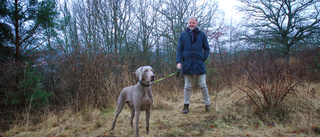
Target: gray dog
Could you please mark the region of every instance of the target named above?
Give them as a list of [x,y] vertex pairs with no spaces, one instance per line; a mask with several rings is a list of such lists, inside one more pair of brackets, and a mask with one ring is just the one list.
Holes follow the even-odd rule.
[[130,123],[132,129],[133,127],[133,119],[135,116],[135,120],[136,136],[139,136],[139,128],[138,126],[139,122],[139,118],[140,112],[145,110],[146,112],[146,129],[147,135],[149,132],[149,121],[152,103],[153,103],[153,98],[152,91],[150,85],[153,80],[154,82],[154,78],[155,76],[152,67],[148,66],[142,66],[137,69],[135,73],[139,79],[139,81],[136,85],[128,86],[130,87],[125,87],[121,92],[117,102],[117,108],[116,113],[111,130],[113,130],[114,129],[117,118],[122,110],[124,105],[127,103],[129,106],[131,110],[131,114]]

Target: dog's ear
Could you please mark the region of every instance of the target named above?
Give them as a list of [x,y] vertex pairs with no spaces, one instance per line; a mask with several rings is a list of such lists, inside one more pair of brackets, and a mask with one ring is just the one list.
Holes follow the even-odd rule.
[[142,79],[142,75],[143,71],[142,73],[143,67],[139,67],[136,71],[136,73],[135,71],[136,75],[139,79],[140,82]]

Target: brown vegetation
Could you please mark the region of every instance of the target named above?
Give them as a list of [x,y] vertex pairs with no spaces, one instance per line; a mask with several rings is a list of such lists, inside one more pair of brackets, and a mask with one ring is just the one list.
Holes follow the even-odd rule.
[[[220,59],[210,58],[207,63],[207,81],[213,110],[209,113],[205,113],[198,85],[193,87],[191,113],[187,115],[181,115],[183,95],[183,77],[169,77],[152,85],[154,97],[153,109],[151,113],[150,134],[156,136],[258,136],[265,135],[269,136],[306,135],[319,135],[320,121],[320,102],[318,78],[314,76],[314,71],[319,69],[314,60],[319,57],[312,49],[309,54],[305,52],[292,57],[290,68],[285,67],[280,58],[275,58],[269,54],[261,54],[257,51],[235,54],[233,61],[222,64]],[[126,121],[129,117],[129,112],[126,107],[120,116],[114,132],[109,131],[114,113],[116,100],[122,88],[129,85],[135,84],[137,80],[133,72],[139,66],[145,64],[139,63],[134,66],[131,62],[108,56],[96,55],[83,52],[85,54],[73,54],[69,57],[63,57],[59,63],[48,60],[48,65],[36,67],[45,75],[42,84],[46,92],[53,92],[52,96],[48,97],[44,104],[36,104],[36,100],[26,101],[19,106],[12,104],[2,104],[1,130],[5,136],[33,136],[37,135],[52,136],[132,136],[134,132]],[[173,73],[175,69],[168,64],[154,67],[158,79]],[[6,74],[0,79],[9,83],[14,83],[14,74],[19,72],[6,64]],[[4,86],[3,98],[9,97],[9,92],[16,86],[8,84]],[[144,128],[144,113],[142,113],[140,128]],[[141,135],[145,137],[145,132],[142,131]],[[27,111],[23,110],[25,104]],[[27,87],[32,89],[35,87]]]
[[[145,131],[145,113],[141,113],[141,120],[140,126],[141,136],[231,136],[291,136],[295,135],[302,136],[319,136],[319,95],[313,96],[298,92],[289,95],[286,101],[289,112],[285,121],[281,122],[268,115],[265,116],[270,123],[266,123],[257,115],[253,115],[255,106],[248,101],[244,93],[236,89],[222,89],[218,95],[211,94],[211,100],[216,100],[212,107],[218,106],[220,108],[216,111],[214,110],[206,114],[199,90],[193,92],[190,109],[190,113],[186,115],[181,113],[183,106],[181,103],[183,95],[181,91],[172,92],[166,96],[177,96],[177,101],[167,100],[158,94],[154,97],[162,99],[161,104],[154,103],[158,106],[153,108],[151,115],[150,128],[150,134],[147,135]],[[114,131],[109,131],[114,117],[115,106],[103,109],[87,108],[79,112],[75,112],[68,110],[54,113],[49,112],[41,116],[44,121],[27,129],[23,127],[14,126],[2,135],[9,136],[37,136],[41,135],[46,136],[130,136],[134,135],[134,130],[129,127],[130,110],[126,106],[120,115]],[[299,91],[305,91],[309,88],[314,88],[319,91],[319,84],[310,84],[310,87],[300,87]],[[155,87],[153,93],[158,93]],[[301,96],[305,96],[305,98],[296,98]]]

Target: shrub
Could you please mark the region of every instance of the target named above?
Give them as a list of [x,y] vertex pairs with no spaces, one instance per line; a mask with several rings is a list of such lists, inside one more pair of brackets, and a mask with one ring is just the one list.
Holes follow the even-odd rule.
[[[286,114],[282,111],[281,112],[278,110],[282,110],[282,103],[289,93],[295,90],[295,89],[301,82],[298,76],[299,71],[297,69],[289,68],[285,67],[284,64],[280,65],[273,61],[273,62],[268,69],[260,67],[255,66],[257,65],[251,63],[247,69],[242,69],[246,72],[247,82],[241,84],[235,85],[247,95],[249,99],[257,108],[257,114],[267,114],[271,116],[282,114]],[[283,117],[285,116],[280,115]]]
[[43,78],[41,74],[37,72],[36,68],[32,67],[28,64],[23,73],[23,77],[19,80],[18,85],[19,87],[14,91],[9,91],[5,92],[5,97],[4,101],[12,106],[27,106],[31,105],[33,107],[38,107],[45,104],[47,100],[52,94],[53,93],[47,93],[47,92],[43,90],[43,88],[42,84]]

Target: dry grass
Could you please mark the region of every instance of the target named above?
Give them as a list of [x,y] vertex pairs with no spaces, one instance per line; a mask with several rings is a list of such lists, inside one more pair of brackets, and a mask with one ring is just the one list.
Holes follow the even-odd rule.
[[[217,94],[211,94],[210,98],[212,102],[210,113],[205,112],[200,89],[194,88],[191,99],[190,114],[182,114],[181,111],[183,107],[182,103],[183,97],[182,87],[169,91],[158,91],[159,87],[154,83],[153,91],[155,96],[154,106],[151,113],[150,130],[150,134],[147,135],[145,129],[145,113],[141,113],[139,127],[141,136],[211,136],[320,136],[320,92],[320,84],[309,84],[290,94],[284,102],[289,111],[286,120],[281,123],[272,117],[267,117],[271,123],[266,123],[254,114],[255,109],[244,93],[238,90],[230,89],[223,89]],[[88,108],[79,112],[75,113],[71,111],[65,111],[58,113],[48,113],[43,116],[44,121],[38,125],[30,126],[28,130],[23,127],[14,127],[10,130],[4,133],[0,134],[0,136],[35,137],[36,136],[57,136],[61,137],[68,136],[134,136],[135,131],[129,127],[130,109],[125,107],[119,117],[114,131],[110,131],[115,112],[114,104],[110,109],[103,109],[99,110],[94,108]]]

